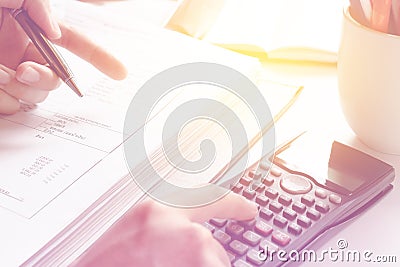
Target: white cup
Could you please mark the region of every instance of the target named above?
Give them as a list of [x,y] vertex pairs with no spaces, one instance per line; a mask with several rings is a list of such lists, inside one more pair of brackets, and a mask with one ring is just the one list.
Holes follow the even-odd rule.
[[348,8],[345,8],[341,37],[341,42],[338,57],[338,82],[339,92],[342,109],[348,123],[360,140],[370,147],[380,152],[400,155],[400,36],[379,32],[362,25],[352,18]]

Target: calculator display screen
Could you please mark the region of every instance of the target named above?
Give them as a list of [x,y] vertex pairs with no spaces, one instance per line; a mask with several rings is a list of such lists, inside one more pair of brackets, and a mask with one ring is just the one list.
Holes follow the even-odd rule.
[[318,183],[340,193],[349,195],[359,190],[378,179],[383,178],[386,173],[390,171],[391,167],[387,164],[379,160],[357,150],[328,138],[324,138],[310,135],[306,133],[301,136],[292,143],[285,149],[276,155],[276,160],[281,163],[290,170],[303,173],[311,177]]

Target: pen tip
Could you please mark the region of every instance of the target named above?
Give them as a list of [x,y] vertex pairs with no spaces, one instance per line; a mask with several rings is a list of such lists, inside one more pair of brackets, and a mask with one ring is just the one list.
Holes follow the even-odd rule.
[[83,95],[78,88],[74,80],[73,79],[69,79],[69,80],[65,82],[79,97],[83,97]]

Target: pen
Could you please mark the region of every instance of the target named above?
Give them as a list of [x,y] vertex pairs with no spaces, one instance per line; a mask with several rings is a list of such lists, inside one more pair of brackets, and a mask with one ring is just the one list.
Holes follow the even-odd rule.
[[76,84],[74,80],[74,76],[72,72],[56,48],[48,39],[44,34],[37,24],[30,18],[26,11],[22,9],[16,9],[9,11],[16,21],[17,21],[36,47],[40,53],[49,65],[52,70],[79,96],[81,97],[83,96]]
[[388,31],[389,21],[391,9],[391,0],[372,0],[372,7],[371,24],[372,28],[379,31],[383,32],[387,32]]

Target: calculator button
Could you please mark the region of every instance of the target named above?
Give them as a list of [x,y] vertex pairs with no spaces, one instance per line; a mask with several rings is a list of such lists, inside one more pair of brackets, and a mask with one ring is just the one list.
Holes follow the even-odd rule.
[[246,261],[252,264],[257,266],[261,266],[264,262],[265,261],[260,260],[260,255],[259,257],[260,252],[258,250],[252,249],[247,253],[246,257]]
[[315,209],[320,212],[325,213],[327,213],[328,212],[330,208],[329,205],[321,201],[317,201],[315,205]]
[[226,252],[231,263],[233,263],[234,262],[236,258],[235,259],[235,255],[228,251],[226,251]]
[[290,237],[286,234],[277,230],[272,235],[272,236],[271,240],[276,244],[283,247],[287,245],[291,241]]
[[302,228],[298,225],[294,223],[290,223],[292,224],[289,224],[288,228],[288,232],[297,236],[301,234],[302,230]]
[[275,189],[271,188],[267,188],[265,192],[265,195],[271,199],[274,199],[278,197],[278,193]]
[[280,195],[278,199],[278,202],[286,206],[290,205],[292,201],[292,200],[289,196],[285,195]]
[[243,196],[250,200],[251,200],[255,197],[256,193],[256,191],[254,191],[254,190],[250,188],[246,188],[243,192],[243,194],[242,192]]
[[243,176],[239,181],[239,183],[245,186],[248,186],[252,180],[252,179],[246,176]]
[[279,215],[278,215],[274,217],[273,221],[274,225],[278,226],[278,227],[282,228],[286,227],[287,223],[288,223],[287,219]]
[[283,177],[281,179],[280,185],[282,189],[289,193],[294,194],[303,194],[308,192],[311,190],[312,186],[309,180],[308,181],[305,177],[298,175],[291,174]]
[[315,221],[316,220],[320,219],[321,215],[321,213],[316,210],[312,208],[311,208],[307,210],[306,215],[309,218]]
[[204,225],[203,226],[207,229],[212,233],[216,232],[215,231],[215,227],[210,224],[206,222],[202,224]]
[[259,170],[252,169],[254,170],[250,170],[248,173],[248,176],[251,178],[256,179],[256,180],[261,178],[262,174]]
[[319,198],[324,199],[327,197],[327,192],[324,190],[320,188],[317,188],[315,191],[315,196]]
[[306,205],[309,206],[313,206],[315,202],[315,201],[314,197],[313,197],[309,195],[305,195],[301,197],[301,202]]
[[295,202],[294,204],[293,202],[292,209],[295,211],[299,213],[304,213],[306,209],[306,207],[303,203],[299,202]]
[[278,168],[274,167],[271,167],[270,170],[270,174],[271,174],[276,177],[280,177],[282,174],[282,170],[281,172]]
[[259,193],[263,193],[265,189],[265,185],[261,183],[257,183],[259,184],[254,184],[253,187],[254,190]]
[[251,246],[255,246],[259,244],[261,240],[261,236],[251,231],[246,231],[243,235],[243,241],[246,243]]
[[273,216],[273,212],[270,210],[266,208],[262,208],[259,213],[260,218],[262,218],[266,220],[270,220]]
[[342,200],[341,197],[335,194],[330,194],[329,197],[329,201],[334,204],[338,204],[337,205],[341,203]]
[[262,240],[259,247],[260,250],[265,251],[263,252],[268,254],[266,255],[270,255],[272,251],[277,252],[278,252],[279,248],[278,246],[267,240]]
[[241,259],[240,259],[234,263],[233,266],[234,267],[253,267],[252,265],[246,262]]
[[227,234],[221,230],[217,230],[213,235],[216,240],[224,246],[228,245],[232,238]]
[[242,184],[238,183],[238,184],[232,186],[231,189],[232,191],[239,194],[240,193],[241,193],[244,187]]
[[258,195],[257,196],[255,202],[260,205],[262,206],[266,206],[268,204],[269,200],[265,195],[260,195],[262,194]]
[[269,204],[269,209],[274,212],[276,213],[280,213],[282,211],[283,207],[280,203],[273,201]]
[[269,225],[266,223],[262,221],[258,221],[255,226],[255,232],[256,232],[261,235],[265,237],[271,234],[273,230],[273,228]]
[[219,219],[213,218],[212,220],[211,218],[209,222],[213,225],[219,227],[223,227],[227,222],[227,220],[225,219]]
[[235,253],[241,256],[247,253],[248,249],[249,249],[248,246],[237,240],[233,240],[230,244],[229,242],[229,248]]
[[267,186],[271,186],[274,182],[274,178],[267,176],[261,179],[261,180],[263,184]]
[[294,220],[296,218],[297,214],[295,211],[289,208],[286,208],[283,212],[283,217],[284,217],[289,220]]
[[238,223],[244,227],[246,229],[252,229],[255,225],[256,224],[256,220],[255,219],[251,219],[251,220],[238,221]]
[[297,224],[304,228],[307,228],[311,226],[311,220],[308,218],[304,216],[299,216],[297,220]]
[[232,236],[237,238],[238,237],[242,235],[244,231],[244,227],[235,222],[229,222],[226,226],[225,230],[227,234],[231,235]]

